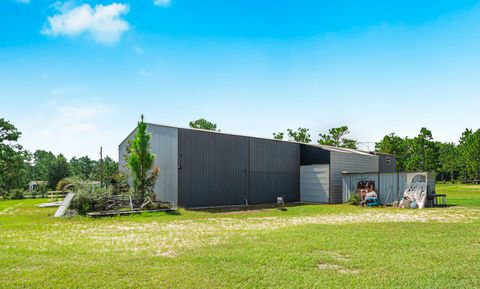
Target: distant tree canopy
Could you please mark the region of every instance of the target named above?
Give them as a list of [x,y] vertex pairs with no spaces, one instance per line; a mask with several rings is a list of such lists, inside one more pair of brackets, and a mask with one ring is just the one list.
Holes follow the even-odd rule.
[[72,174],[72,175],[77,176],[81,179],[86,180],[94,176],[95,175],[96,167],[96,162],[92,160],[87,156],[84,156],[79,158],[73,157],[70,161],[70,167]]
[[[119,166],[118,162],[117,162],[110,157],[108,156],[106,156],[103,161],[103,164],[104,176],[109,177],[111,177],[119,173]],[[99,162],[96,162],[96,170],[97,174],[96,177],[99,178],[98,173],[100,171]]]
[[189,124],[189,125],[191,128],[208,130],[217,131],[217,125],[214,123],[207,120],[203,118],[201,118],[194,121],[190,121]]
[[433,141],[433,137],[431,131],[423,127],[417,137],[411,138],[401,138],[392,133],[392,134],[385,136],[380,142],[376,143],[376,151],[396,155],[397,159],[397,169],[400,170],[437,171],[440,166],[439,150],[440,146]]
[[358,142],[355,140],[344,137],[349,134],[348,126],[340,126],[342,127],[333,128],[329,130],[328,134],[319,134],[318,144],[323,145],[327,145],[337,147],[356,149]]
[[33,155],[32,178],[32,180],[37,180],[44,181],[48,180],[49,171],[52,169],[52,166],[56,158],[56,157],[52,152],[41,150],[37,150]]
[[423,127],[415,138],[401,138],[393,133],[384,137],[380,142],[376,143],[376,151],[386,153],[394,154],[397,158],[397,169],[400,171],[430,171],[437,172],[437,177],[441,180],[476,180],[480,179],[480,130],[465,129],[457,145],[454,143],[443,143],[434,141],[431,131]]
[[28,182],[29,174],[29,164],[31,157],[30,153],[27,151],[19,144],[17,142],[21,135],[15,126],[3,118],[1,118],[0,121],[0,195],[3,196],[8,193],[13,189],[22,188],[24,184]]
[[66,177],[70,176],[70,171],[69,164],[66,158],[61,154],[55,158],[55,159],[52,164],[48,174],[48,186],[53,189],[54,189],[59,181]]
[[470,129],[466,129],[463,133],[460,139],[459,143],[457,147],[457,151],[459,159],[463,165],[463,178],[467,179],[471,179],[480,180],[480,130],[474,131]]
[[299,142],[306,143],[310,143],[311,141],[310,135],[309,133],[309,129],[300,127],[295,131],[291,129],[287,129],[288,136],[289,140]]
[[284,134],[283,132],[279,132],[277,133],[273,133],[273,138],[277,140],[283,140],[284,138]]
[[[305,143],[310,143],[311,141],[310,135],[308,131],[309,131],[309,129],[300,127],[295,131],[292,129],[287,129],[287,133],[288,139],[289,141],[293,141]],[[285,135],[282,131],[277,133],[273,133],[273,138],[277,140],[284,140]]]

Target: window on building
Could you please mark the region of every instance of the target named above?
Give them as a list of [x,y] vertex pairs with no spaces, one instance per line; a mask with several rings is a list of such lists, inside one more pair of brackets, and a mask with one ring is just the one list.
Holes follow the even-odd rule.
[[390,166],[390,157],[386,157],[386,165],[389,166]]

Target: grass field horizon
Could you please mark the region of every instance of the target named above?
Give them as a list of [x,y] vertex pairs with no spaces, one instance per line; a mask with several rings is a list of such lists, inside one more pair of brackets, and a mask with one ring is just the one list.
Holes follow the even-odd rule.
[[154,287],[183,288],[353,288],[473,288],[480,287],[480,185],[437,184],[437,192],[447,194],[450,207],[415,210],[388,208],[361,208],[348,205],[294,205],[284,211],[261,207],[245,211],[190,211],[181,209],[177,214],[159,213],[97,219],[78,217],[59,219],[52,218],[55,208],[43,209],[35,207],[46,200],[28,200],[0,201],[0,288],[150,288]]

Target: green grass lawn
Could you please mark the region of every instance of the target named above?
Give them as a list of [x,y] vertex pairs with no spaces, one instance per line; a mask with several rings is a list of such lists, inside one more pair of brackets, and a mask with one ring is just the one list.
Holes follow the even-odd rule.
[[35,206],[45,200],[0,201],[0,288],[30,287],[67,288],[264,288],[392,288],[480,288],[480,186],[452,185],[438,185],[437,192],[447,194],[451,207],[420,210],[385,208],[364,209],[347,205],[306,205],[289,207],[287,211],[263,208],[247,211],[191,211],[181,210],[176,214],[161,213],[99,219],[80,217],[57,219],[52,218],[55,209],[40,209]]

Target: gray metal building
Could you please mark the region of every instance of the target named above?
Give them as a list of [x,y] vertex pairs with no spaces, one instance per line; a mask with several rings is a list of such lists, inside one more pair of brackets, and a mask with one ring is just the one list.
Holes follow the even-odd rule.
[[[379,171],[381,158],[377,155],[355,150],[344,149],[268,139],[201,130],[149,124],[148,131],[152,134],[151,149],[156,156],[154,164],[161,169],[155,185],[155,192],[158,199],[183,207],[202,207],[253,204],[274,203],[278,196],[284,196],[287,202],[305,201],[327,203],[342,203],[342,173],[346,171],[351,172],[364,172]],[[129,142],[134,136],[136,129],[119,145],[119,159],[120,169],[125,169],[125,158]]]
[[[302,164],[300,177],[301,181],[300,191],[301,193],[301,201],[320,203],[329,203],[336,204],[346,202],[343,197],[342,186],[342,177],[345,172],[352,173],[373,172],[396,171],[395,157],[390,155],[381,155],[371,153],[358,150],[325,146],[303,145],[309,147],[308,150],[317,152],[325,157],[318,159],[312,158],[312,154],[305,156],[306,162]],[[383,164],[387,156],[391,159],[388,165]]]

